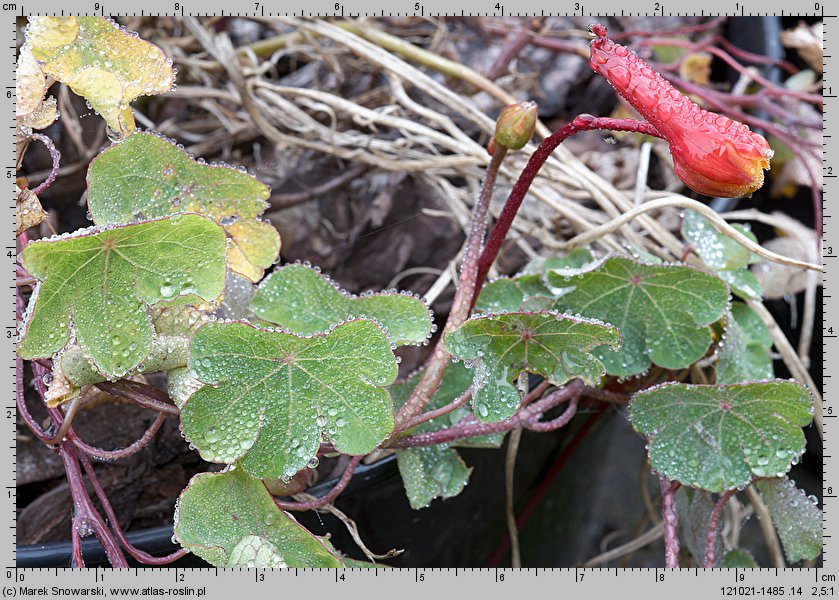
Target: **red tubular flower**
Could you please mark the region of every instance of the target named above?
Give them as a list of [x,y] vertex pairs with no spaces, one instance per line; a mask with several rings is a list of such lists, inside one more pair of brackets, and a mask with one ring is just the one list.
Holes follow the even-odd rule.
[[627,48],[608,39],[606,27],[595,23],[589,28],[596,37],[591,43],[589,64],[594,71],[604,76],[628,103],[655,127],[669,143],[676,173],[689,188],[709,196],[734,197],[748,196],[762,186],[764,178],[763,169],[769,169],[769,161],[774,153],[763,136],[751,131],[747,125],[705,110],[692,102]]

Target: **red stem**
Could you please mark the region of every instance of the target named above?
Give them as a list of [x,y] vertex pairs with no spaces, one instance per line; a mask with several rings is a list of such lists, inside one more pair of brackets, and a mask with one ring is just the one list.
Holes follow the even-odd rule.
[[396,423],[395,434],[400,432],[421,413],[439,387],[451,357],[443,341],[446,334],[456,329],[469,318],[470,309],[474,304],[474,295],[480,288],[476,281],[478,270],[478,264],[489,215],[489,206],[498,171],[508,150],[499,144],[494,149],[490,163],[486,169],[480,192],[474,206],[470,229],[467,238],[463,255],[459,279],[450,311],[443,334],[438,340],[430,358],[425,362],[425,369],[419,381],[406,402],[398,412],[395,419]]
[[44,144],[49,152],[52,159],[52,168],[50,173],[46,180],[44,181],[33,190],[31,190],[33,194],[38,195],[47,189],[55,180],[59,169],[60,161],[60,153],[50,138],[42,134],[35,133],[31,133],[27,136],[31,139],[35,139]]
[[[85,487],[84,480],[79,464],[79,460],[72,445],[64,441],[59,447],[59,454],[63,461],[73,501],[74,512],[72,522],[73,554],[77,567],[85,567],[81,551],[81,543],[82,531],[91,531],[100,542],[112,567],[117,568],[128,568],[129,564],[116,542],[107,529],[101,517],[94,507]],[[53,409],[51,413],[58,412]]]
[[614,39],[624,39],[628,37],[647,37],[655,35],[660,35],[677,36],[701,32],[716,28],[727,20],[727,17],[723,15],[703,23],[696,25],[683,26],[675,28],[660,31],[640,30],[628,30],[615,33],[610,36]]
[[723,493],[716,503],[709,519],[708,532],[706,538],[705,568],[713,568],[715,557],[715,542],[718,524],[723,510],[728,500],[738,492],[736,488]]
[[178,408],[172,404],[171,398],[164,392],[146,384],[128,380],[121,380],[116,382],[103,382],[95,384],[97,388],[111,395],[123,398],[139,406],[178,416],[180,412]]
[[526,428],[537,432],[547,432],[554,431],[568,424],[575,414],[576,414],[579,400],[579,395],[575,395],[570,398],[569,404],[565,411],[558,417],[550,421],[544,422],[539,421],[537,417],[528,421],[525,425]]
[[702,41],[695,43],[686,40],[653,38],[641,41],[638,45],[665,45],[684,48],[690,51],[702,50],[719,58],[740,74],[745,74],[756,82],[764,86],[765,93],[774,96],[781,96],[792,97],[803,101],[820,105],[823,101],[822,96],[803,92],[782,88],[755,72],[748,72],[746,67],[741,64],[726,51],[711,45]]
[[324,506],[334,501],[343,491],[349,483],[355,470],[364,456],[353,456],[336,485],[324,496],[310,501],[302,502],[287,502],[275,498],[275,502],[280,509],[287,510],[302,511],[316,509]]
[[495,225],[490,232],[479,261],[473,301],[477,297],[489,270],[500,250],[515,217],[533,181],[541,168],[556,148],[571,135],[584,131],[597,130],[625,131],[634,132],[661,138],[661,134],[649,122],[630,119],[617,119],[606,117],[594,117],[590,115],[580,115],[544,139],[532,155],[511,191],[509,196]]
[[662,476],[660,481],[660,485],[662,497],[662,518],[665,528],[665,566],[668,568],[678,568],[679,543],[677,531],[678,521],[678,517],[675,505],[675,493],[681,485],[678,481],[671,482]]
[[494,423],[478,423],[472,415],[465,417],[456,424],[446,429],[404,437],[397,438],[383,447],[389,448],[403,448],[422,447],[452,442],[456,440],[495,433],[505,432],[520,427],[530,428],[534,422],[539,426],[538,419],[542,414],[552,408],[581,394],[585,386],[581,380],[576,379],[541,399],[529,405],[522,408],[509,419]]
[[472,388],[470,387],[458,397],[448,404],[437,409],[422,413],[415,419],[406,426],[406,430],[411,429],[421,424],[450,413],[468,402],[472,395]]
[[68,431],[68,439],[80,450],[85,454],[101,460],[109,461],[113,461],[127,458],[135,454],[147,446],[154,437],[166,419],[167,413],[160,413],[146,431],[143,436],[125,448],[111,451],[101,449],[91,446],[83,441],[78,436],[72,429]]
[[[182,548],[168,555],[161,557],[156,557],[134,547],[127,539],[118,521],[117,516],[95,473],[87,456],[81,455],[80,460],[90,483],[109,521],[114,534],[119,542],[128,554],[138,561],[148,565],[161,565],[168,564],[187,554],[186,550]],[[165,415],[160,415],[158,419],[165,418]]]

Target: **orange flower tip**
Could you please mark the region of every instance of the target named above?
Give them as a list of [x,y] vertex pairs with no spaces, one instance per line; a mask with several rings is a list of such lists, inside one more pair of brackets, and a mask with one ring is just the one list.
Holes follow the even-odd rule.
[[521,102],[507,106],[501,112],[496,123],[495,133],[489,148],[491,155],[497,145],[510,150],[518,150],[525,146],[530,140],[535,130],[538,112],[538,108],[535,102]]
[[763,136],[750,131],[747,135],[727,137],[720,135],[714,136],[711,132],[705,131],[704,142],[700,141],[700,136],[690,138],[686,137],[676,141],[670,139],[670,147],[676,173],[688,187],[697,192],[712,197],[744,197],[749,196],[764,184],[764,170],[770,169],[770,160],[774,153]]

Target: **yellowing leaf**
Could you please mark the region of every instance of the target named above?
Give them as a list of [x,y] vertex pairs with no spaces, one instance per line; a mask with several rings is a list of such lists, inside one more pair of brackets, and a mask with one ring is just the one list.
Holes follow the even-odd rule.
[[279,254],[280,238],[273,226],[259,218],[267,206],[265,199],[269,196],[269,188],[254,177],[229,166],[206,165],[193,159],[185,152],[169,141],[151,133],[135,133],[104,151],[92,161],[88,173],[88,188],[89,206],[95,224],[125,223],[141,219],[160,217],[182,212],[195,212],[205,214],[223,226],[232,243],[228,249],[228,268],[252,281],[258,281]]
[[38,198],[34,193],[27,189],[21,189],[16,184],[16,206],[17,212],[16,235],[20,235],[24,231],[37,225],[44,220],[46,214],[43,210]]
[[44,101],[44,96],[47,88],[45,75],[31,51],[29,44],[24,44],[20,51],[16,79],[16,113],[18,125],[38,129],[42,129],[53,123],[57,117],[56,104],[55,98],[50,98]]
[[129,103],[141,95],[152,95],[168,91],[175,81],[172,63],[157,46],[142,40],[121,29],[112,20],[94,16],[66,17],[32,16],[27,31],[27,42],[35,59],[41,62],[44,73],[70,86],[74,92],[86,98],[92,107],[102,115],[111,129],[123,135],[133,132],[135,125]]
[[21,48],[18,63],[16,85],[16,112],[18,117],[24,116],[35,110],[42,101],[46,88],[46,81],[44,73],[32,53],[29,45],[25,45]]

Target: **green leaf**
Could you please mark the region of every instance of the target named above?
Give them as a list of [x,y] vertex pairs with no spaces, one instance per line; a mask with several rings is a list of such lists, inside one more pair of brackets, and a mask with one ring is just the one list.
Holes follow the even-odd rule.
[[733,304],[726,326],[724,340],[719,344],[716,383],[721,384],[774,378],[773,362],[769,351],[772,344],[771,334],[762,319],[748,306],[739,302]]
[[[732,239],[718,232],[714,226],[704,217],[695,211],[687,211],[683,220],[682,232],[684,239],[690,243],[696,253],[708,267],[729,285],[734,293],[745,299],[761,299],[761,290],[759,282],[753,273],[748,270],[749,265],[760,261],[760,257],[750,251]],[[757,239],[750,230],[738,223],[731,226],[756,243]]]
[[557,300],[556,308],[612,323],[621,330],[621,348],[616,354],[600,349],[592,352],[605,364],[608,374],[625,377],[644,373],[652,363],[668,369],[685,368],[704,355],[712,340],[709,325],[722,317],[728,305],[728,290],[719,278],[688,266],[648,264],[624,257],[608,257],[588,270],[575,275],[567,272],[548,272],[548,283],[557,287],[575,287]]
[[207,461],[229,463],[239,460],[246,472],[259,477],[290,477],[307,465],[318,449],[321,438],[331,441],[337,450],[349,454],[364,454],[376,448],[393,430],[392,400],[385,389],[397,376],[397,365],[386,335],[374,322],[366,320],[352,320],[337,326],[327,333],[307,337],[259,328],[243,323],[209,323],[200,328],[192,340],[189,365],[194,377],[206,384],[185,403],[181,413],[184,434]]
[[741,549],[734,549],[727,552],[723,557],[719,565],[720,568],[758,568],[758,564],[748,551]]
[[398,466],[411,507],[416,510],[427,507],[436,497],[449,498],[456,496],[464,489],[472,470],[465,463],[456,450],[441,446],[430,446],[397,451]]
[[280,245],[279,234],[271,224],[259,219],[268,205],[266,201],[270,194],[269,188],[254,177],[229,166],[202,164],[173,143],[155,134],[138,132],[112,145],[92,161],[87,174],[89,207],[95,224],[123,223],[187,212],[205,214],[223,226],[231,242],[228,252],[228,265],[230,269],[253,281],[258,281],[278,256]]
[[759,281],[756,275],[751,271],[747,269],[733,271],[717,271],[715,274],[728,284],[732,292],[737,296],[745,300],[753,299],[759,301],[762,297],[762,289]]
[[445,345],[453,356],[465,360],[475,369],[474,380],[473,407],[478,420],[486,422],[497,422],[513,415],[521,402],[519,392],[513,382],[522,371],[541,375],[557,386],[578,377],[595,386],[604,372],[603,364],[588,351],[595,347],[607,344],[615,348],[621,339],[616,328],[599,322],[548,312],[543,313],[515,313],[483,315],[469,319],[461,327],[445,335]]
[[635,429],[649,438],[648,452],[653,469],[670,479],[687,485],[716,493],[746,485],[755,477],[772,477],[785,473],[804,451],[805,439],[801,429],[811,421],[813,413],[812,399],[805,386],[795,382],[777,380],[773,381],[728,385],[694,385],[668,383],[634,394],[629,409],[630,418]]
[[[682,227],[682,234],[686,241],[690,242],[695,252],[709,268],[716,270],[734,270],[746,268],[751,264],[759,262],[760,258],[734,240],[718,232],[716,228],[704,217],[696,211],[686,211]],[[756,243],[757,239],[752,232],[738,223],[732,226]]]
[[[487,283],[483,288],[475,305],[475,310],[486,313],[507,311],[509,312],[518,310],[525,298],[525,293],[520,284],[515,279],[501,278]],[[527,277],[533,277],[532,274]]]
[[134,130],[135,124],[129,103],[141,95],[159,94],[170,90],[174,82],[172,63],[157,46],[133,36],[108,18],[94,16],[64,17],[46,16],[30,16],[26,36],[33,55],[41,64],[44,73],[69,86],[75,93],[84,97],[96,111],[102,115],[111,129],[125,135]]
[[94,228],[29,244],[23,252],[23,265],[39,282],[26,316],[19,354],[28,359],[50,356],[65,346],[72,332],[78,344],[101,373],[111,378],[122,377],[141,362],[151,351],[153,330],[147,305],[180,297],[212,301],[223,291],[225,240],[223,230],[211,221],[199,215],[187,215],[122,227]]
[[204,473],[194,476],[180,497],[176,508],[174,531],[178,542],[185,548],[217,567],[272,568],[306,568],[310,567],[335,568],[344,566],[341,560],[318,539],[277,506],[262,481],[249,477],[240,467],[223,473]]
[[[400,473],[412,508],[419,509],[427,506],[437,497],[448,498],[456,496],[464,489],[472,469],[467,467],[460,455],[452,446],[467,447],[498,448],[503,440],[503,434],[491,434],[460,440],[455,443],[426,447],[405,449],[396,451]],[[467,391],[472,384],[472,372],[461,363],[449,363],[439,387],[426,407],[427,411],[438,409],[450,403]],[[408,432],[412,434],[433,432],[453,425],[472,412],[467,406],[462,406],[447,414],[421,424]],[[421,370],[405,381],[396,382],[390,389],[396,411],[406,402],[422,375]]]
[[788,561],[793,563],[803,560],[811,560],[817,558],[822,551],[823,515],[813,501],[788,478],[783,478],[758,481],[757,487],[768,509],[783,546]]
[[549,300],[556,295],[544,282],[545,274],[548,270],[571,269],[579,269],[594,259],[588,250],[580,248],[574,250],[566,256],[546,259],[538,258],[528,263],[519,275],[513,278],[500,278],[486,284],[482,290],[476,303],[476,310],[483,312],[502,312],[551,310],[553,303]]
[[355,317],[374,319],[387,332],[391,342],[399,345],[424,343],[431,334],[433,322],[428,308],[420,299],[403,293],[383,292],[356,297],[338,288],[336,284],[316,270],[302,264],[291,264],[275,270],[259,285],[251,306],[255,315],[262,320],[285,327],[296,333],[308,335],[327,330],[336,324]]

